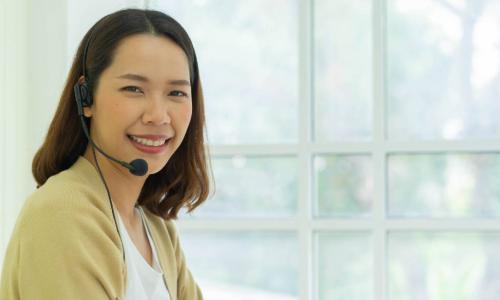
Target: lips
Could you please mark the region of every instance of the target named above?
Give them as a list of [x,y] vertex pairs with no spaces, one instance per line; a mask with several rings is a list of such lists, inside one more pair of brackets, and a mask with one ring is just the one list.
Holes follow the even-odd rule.
[[129,136],[129,139],[133,140],[135,142],[148,146],[160,146],[165,143],[168,139],[164,138],[155,140],[143,138],[141,138],[134,136]]
[[151,134],[145,135],[127,134],[128,137],[133,136],[139,138],[155,141],[160,140],[165,140],[170,138],[172,138],[166,135],[153,135]]
[[[128,137],[130,141],[134,147],[142,152],[152,154],[159,154],[164,152],[169,144],[171,138],[166,139],[163,136],[161,140],[157,140],[156,142],[165,140],[164,142],[158,145],[147,145],[142,143],[135,140],[133,139],[138,139],[137,136],[132,137],[128,135]],[[153,139],[147,141],[150,143],[153,143]],[[144,142],[143,138],[138,138],[141,139],[143,143]]]

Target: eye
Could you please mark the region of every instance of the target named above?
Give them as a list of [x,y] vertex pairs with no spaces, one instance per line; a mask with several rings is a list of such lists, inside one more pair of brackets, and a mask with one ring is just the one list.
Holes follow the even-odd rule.
[[138,87],[134,86],[125,86],[127,87],[123,87],[121,90],[134,93],[141,92],[143,91]]
[[182,96],[186,97],[188,96],[185,92],[177,90],[173,91],[169,94],[171,95],[179,97],[184,97]]

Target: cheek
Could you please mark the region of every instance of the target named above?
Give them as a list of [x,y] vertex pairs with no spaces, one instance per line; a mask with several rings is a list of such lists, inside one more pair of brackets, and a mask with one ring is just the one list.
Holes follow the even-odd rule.
[[118,99],[108,98],[106,102],[102,103],[102,107],[98,107],[99,113],[96,114],[100,117],[100,122],[104,125],[106,133],[118,136],[117,133],[130,124],[132,118],[134,118],[137,113],[133,108],[133,106],[127,105],[127,103],[123,101],[119,101]]
[[127,101],[123,101],[123,99],[113,99],[110,103],[108,108],[111,116],[109,117],[117,116],[115,115],[120,114],[122,115],[126,113],[132,113],[132,106]]
[[180,107],[177,116],[178,116],[178,120],[183,126],[183,127],[187,128],[190,122],[192,115],[192,107],[191,103],[190,103]]

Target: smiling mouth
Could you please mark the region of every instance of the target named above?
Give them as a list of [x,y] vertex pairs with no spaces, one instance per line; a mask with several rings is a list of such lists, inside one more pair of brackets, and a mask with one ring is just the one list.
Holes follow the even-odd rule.
[[150,147],[159,147],[164,145],[168,143],[171,139],[172,138],[168,138],[161,140],[154,140],[143,138],[136,137],[131,135],[127,135],[128,138],[133,142],[139,144],[143,146]]

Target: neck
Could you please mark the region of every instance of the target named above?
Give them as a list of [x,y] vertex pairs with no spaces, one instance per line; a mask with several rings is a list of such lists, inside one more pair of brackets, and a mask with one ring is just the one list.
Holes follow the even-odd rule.
[[[125,222],[132,225],[141,220],[134,209],[147,176],[136,176],[130,173],[128,169],[125,168],[117,163],[110,160],[96,150],[95,153],[102,175],[105,180],[113,203],[123,220]],[[83,156],[97,169],[97,166],[91,146],[89,144]]]

